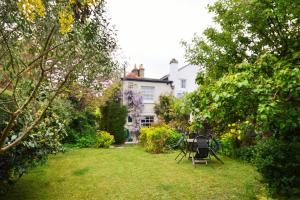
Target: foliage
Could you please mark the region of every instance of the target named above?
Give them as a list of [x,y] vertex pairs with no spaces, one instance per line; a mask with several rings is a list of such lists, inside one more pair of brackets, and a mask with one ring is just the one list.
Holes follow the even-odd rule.
[[[15,146],[20,144],[32,131],[36,127],[41,123],[46,112],[50,107],[56,97],[64,90],[66,86],[74,82],[87,87],[93,87],[95,80],[110,76],[109,73],[116,69],[115,63],[112,60],[112,52],[115,48],[115,40],[104,13],[104,2],[88,1],[44,1],[36,0],[32,1],[24,0],[17,1],[9,0],[0,1],[0,53],[1,86],[0,97],[7,90],[11,90],[14,109],[7,109],[2,103],[0,106],[1,111],[5,112],[10,116],[0,134],[0,152],[4,152]],[[16,126],[21,126],[22,116],[27,116],[33,113],[31,123],[21,128],[18,135],[14,140],[10,140]],[[71,18],[75,19],[70,23]],[[66,13],[61,15],[58,13]]]
[[[61,143],[62,138],[67,134],[65,129],[69,122],[68,120],[71,115],[70,111],[70,106],[69,102],[63,99],[58,98],[54,102],[51,108],[46,112],[45,118],[32,132],[26,140],[19,145],[15,147],[4,153],[0,154],[0,181],[1,189],[5,189],[8,184],[11,184],[18,180],[27,170],[31,166],[42,163],[46,160],[49,153],[56,153],[63,150]],[[31,116],[22,116],[23,123],[30,123]],[[16,135],[12,135],[11,137],[16,137]],[[19,130],[13,129],[17,132]]]
[[99,124],[100,126],[100,130],[103,130],[108,132],[112,134],[114,137],[116,144],[121,144],[125,142],[125,130],[124,126],[126,122],[127,112],[127,108],[121,104],[120,93],[120,85],[118,85],[118,87],[114,89],[111,95],[111,98],[109,99],[104,104],[100,105],[100,120]]
[[166,123],[172,127],[182,130],[187,130],[189,127],[189,120],[191,111],[189,107],[190,103],[188,98],[189,94],[186,94],[185,96],[179,99],[178,99],[171,95],[163,95],[159,97],[159,102],[154,106],[154,110],[156,114],[160,119],[161,121]]
[[300,174],[299,170],[300,164],[300,139],[296,137],[287,136],[283,139],[272,136],[271,137],[261,140],[257,146],[256,155],[255,153],[254,161],[259,172],[263,175],[264,181],[268,183],[270,187],[270,190],[272,193],[280,191],[282,193],[286,195],[300,194],[300,188],[299,190],[300,180]]
[[161,118],[165,123],[168,123],[175,118],[174,113],[173,106],[175,99],[176,98],[172,95],[161,95],[159,98],[159,103],[157,104],[155,104],[154,108],[155,114]]
[[[263,179],[270,187],[272,192],[290,194],[296,192],[295,187],[298,183],[295,179],[300,179],[299,174],[294,172],[293,167],[299,165],[299,159],[285,161],[277,156],[288,155],[284,148],[291,150],[287,147],[288,141],[299,141],[300,120],[299,93],[300,78],[299,27],[300,6],[299,1],[289,1],[276,0],[272,1],[256,0],[251,1],[221,0],[210,6],[209,10],[215,13],[215,20],[220,28],[209,28],[204,32],[205,38],[195,37],[191,44],[186,43],[187,57],[192,63],[204,65],[207,71],[198,75],[197,79],[199,86],[198,90],[190,96],[194,118],[193,128],[197,129],[202,128],[207,122],[214,132],[221,136],[225,146],[224,150],[227,155],[240,156],[248,160],[262,159],[258,162],[254,162],[262,174]],[[300,154],[299,149],[294,147],[293,151],[295,155]],[[281,173],[281,168],[290,172],[294,175],[288,174]],[[234,128],[227,126],[235,124]],[[270,149],[273,144],[275,149]],[[252,146],[258,144],[257,148]],[[275,138],[278,144],[274,143]],[[276,177],[276,180],[269,177]],[[274,154],[269,155],[270,151]]]
[[76,111],[73,114],[72,119],[68,127],[67,128],[67,135],[64,139],[63,141],[64,143],[75,144],[75,146],[82,148],[94,146],[96,142],[96,118],[94,114],[88,111],[84,112]]
[[146,149],[146,151],[153,153],[161,153],[166,151],[170,145],[174,144],[178,141],[181,136],[181,134],[180,134],[173,129],[166,125],[159,125],[147,128],[145,127],[140,129],[140,133],[139,140],[140,144]]
[[252,155],[254,154],[248,154],[250,153],[246,150],[249,145],[251,145],[255,143],[255,135],[252,124],[251,125],[249,121],[244,121],[246,122],[229,124],[227,129],[225,129],[225,130],[220,137],[222,145],[221,153],[227,156],[234,157],[240,157],[238,158],[249,160],[248,156]]
[[114,136],[109,133],[105,131],[98,131],[97,134],[97,141],[96,146],[100,148],[109,148],[109,146],[115,142],[114,137]]
[[143,110],[144,105],[143,102],[143,96],[139,93],[133,90],[129,89],[128,89],[124,91],[124,97],[125,101],[129,114],[129,115],[132,119],[132,125],[130,126],[131,130],[129,131],[133,132],[137,132],[140,130],[141,124],[141,114]]
[[253,63],[266,52],[272,52],[277,56],[285,56],[294,52],[300,49],[299,36],[299,32],[298,28],[300,24],[299,17],[300,9],[300,5],[299,1],[287,0],[275,0],[271,1],[259,0],[244,1],[236,0],[220,0],[209,6],[209,11],[214,13],[214,20],[220,26],[217,28],[209,27],[203,33],[204,37],[195,36],[191,43],[183,42],[183,44],[186,48],[186,57],[190,63],[201,65],[205,67],[207,72],[204,79],[202,75],[198,77],[199,83],[203,80],[207,83],[220,78],[238,63],[244,62]]

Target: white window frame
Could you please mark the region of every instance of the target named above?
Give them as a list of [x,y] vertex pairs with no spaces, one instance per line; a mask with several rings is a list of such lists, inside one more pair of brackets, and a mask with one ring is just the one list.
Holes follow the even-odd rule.
[[145,116],[142,116],[141,121],[141,126],[144,127],[150,127],[154,122],[154,115],[149,115]]
[[143,103],[154,103],[154,95],[155,87],[153,86],[141,86],[141,91],[143,98]]

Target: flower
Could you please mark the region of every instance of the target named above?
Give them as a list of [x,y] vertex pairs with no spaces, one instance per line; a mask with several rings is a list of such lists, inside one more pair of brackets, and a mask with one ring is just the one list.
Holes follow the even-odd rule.
[[26,19],[30,21],[34,21],[36,17],[36,15],[41,16],[39,17],[44,17],[45,15],[45,9],[43,5],[42,0],[19,0],[17,3],[18,8],[20,12],[24,15]]
[[74,17],[73,19],[73,14],[72,12],[67,10],[64,10],[59,12],[59,20],[60,28],[60,32],[63,34],[70,32],[71,32],[73,25]]

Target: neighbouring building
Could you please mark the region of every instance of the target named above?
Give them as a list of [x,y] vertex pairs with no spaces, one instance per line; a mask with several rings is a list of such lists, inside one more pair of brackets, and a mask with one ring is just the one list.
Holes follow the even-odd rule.
[[172,94],[178,98],[180,98],[186,93],[192,92],[197,89],[197,85],[195,81],[196,79],[197,73],[203,70],[200,66],[187,64],[181,67],[178,66],[178,61],[174,58],[170,61],[169,66],[169,74],[166,75],[161,78],[161,80],[172,81],[173,88],[172,93]]
[[[170,73],[159,79],[149,78],[144,78],[145,70],[142,64],[138,67],[135,65],[131,72],[125,75],[122,79],[123,85],[122,83],[123,96],[126,90],[130,90],[134,91],[142,96],[144,105],[141,113],[140,114],[140,126],[149,126],[154,123],[159,122],[154,110],[155,103],[159,103],[159,96],[164,95],[171,94],[179,98],[183,96],[185,92],[186,93],[194,91],[197,87],[195,81],[197,74],[200,70],[199,66],[193,65],[186,65],[178,68],[178,60],[172,59],[169,66],[169,72]],[[132,122],[132,117],[129,113],[127,121],[126,126],[127,130],[131,130],[133,125]],[[135,135],[131,135],[134,142],[136,141]],[[123,103],[126,104],[126,101],[123,97]]]

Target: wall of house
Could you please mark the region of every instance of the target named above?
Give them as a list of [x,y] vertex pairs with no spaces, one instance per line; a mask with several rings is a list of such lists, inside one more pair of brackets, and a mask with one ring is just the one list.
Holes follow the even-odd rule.
[[[170,73],[168,79],[171,81],[173,81],[174,88],[173,93],[174,96],[179,97],[185,93],[192,92],[196,90],[198,86],[195,82],[196,76],[197,78],[197,73],[201,70],[199,66],[193,65],[189,65],[179,68],[177,63],[174,63],[170,64]],[[186,80],[186,87],[184,88],[181,87],[181,80]]]
[[[198,86],[195,81],[198,73],[200,69],[199,70],[199,66],[193,65],[189,65],[184,67],[183,68],[178,70],[177,78],[179,83],[175,89],[175,94],[182,92],[191,92],[196,90]],[[182,79],[186,80],[186,88],[181,88],[180,80],[182,80]]]
[[168,94],[172,94],[172,91],[171,84],[155,82],[146,82],[138,81],[124,80],[123,83],[123,92],[127,89],[131,88],[133,90],[141,93],[141,90],[142,86],[154,87],[154,97],[153,101],[144,101],[144,105],[143,112],[140,114],[143,116],[150,116],[148,115],[154,116],[156,122],[158,120],[154,112],[154,105],[159,102],[159,96],[162,95]]

